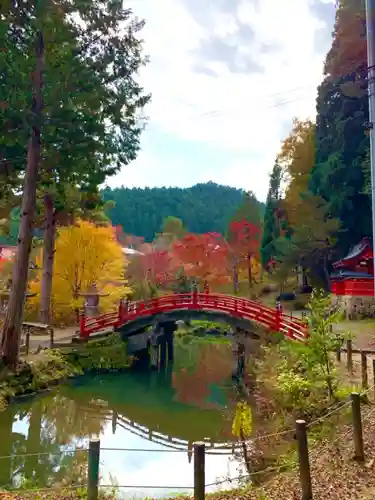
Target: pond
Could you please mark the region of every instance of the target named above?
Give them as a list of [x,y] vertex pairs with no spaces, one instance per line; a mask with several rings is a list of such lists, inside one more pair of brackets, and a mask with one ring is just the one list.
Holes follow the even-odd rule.
[[[101,447],[101,485],[118,485],[119,498],[161,497],[167,495],[189,492],[193,481],[193,463],[191,451],[193,442],[205,439],[210,445],[206,459],[206,484],[214,483],[207,491],[234,487],[225,480],[243,473],[241,457],[232,455],[232,425],[236,400],[236,391],[232,381],[231,345],[197,340],[187,345],[176,343],[174,365],[163,373],[134,371],[123,374],[111,374],[82,377],[45,395],[10,406],[0,414],[0,457],[0,485],[43,487],[77,480],[86,468],[88,439],[99,435]],[[71,452],[81,447],[83,451]]]

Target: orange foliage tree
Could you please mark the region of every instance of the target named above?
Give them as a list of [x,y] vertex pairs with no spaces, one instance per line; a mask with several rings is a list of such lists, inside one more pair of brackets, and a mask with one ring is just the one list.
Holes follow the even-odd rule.
[[190,233],[173,243],[172,248],[173,252],[182,264],[186,276],[194,279],[205,286],[216,285],[227,282],[229,278],[229,248],[224,238],[219,233],[195,234]]
[[178,260],[174,254],[167,250],[162,250],[156,249],[150,245],[144,244],[141,248],[143,253],[132,260],[128,267],[127,274],[131,282],[136,285],[145,284],[148,292],[151,296],[155,295],[158,290],[166,287],[174,281],[181,266]]
[[254,224],[245,219],[239,221],[235,221],[230,224],[229,237],[229,241],[231,249],[235,256],[240,270],[246,268],[248,281],[250,290],[251,291],[254,279],[254,274],[253,270],[257,267],[255,263],[259,263],[260,248],[262,237],[262,231],[261,227]]
[[336,20],[334,28],[332,46],[327,55],[324,69],[324,73],[331,79],[341,81],[340,87],[343,94],[349,97],[359,97],[365,95],[367,84],[367,48],[366,25],[365,3],[361,0],[339,0],[337,3]]

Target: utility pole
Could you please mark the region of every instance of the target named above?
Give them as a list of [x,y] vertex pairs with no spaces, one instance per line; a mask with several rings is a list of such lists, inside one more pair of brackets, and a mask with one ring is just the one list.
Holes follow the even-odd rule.
[[[375,0],[366,0],[366,16],[367,38],[368,73],[368,86],[369,108],[370,155],[371,181],[372,207],[372,233],[373,255],[373,264],[375,268],[375,127],[374,129],[375,123]],[[375,276],[374,278],[374,296],[375,294]]]
[[44,60],[44,43],[43,34],[40,29],[36,34],[35,44],[36,66],[33,76],[32,121],[31,135],[28,146],[27,166],[25,175],[21,208],[21,219],[15,260],[12,279],[12,287],[6,316],[3,328],[2,345],[2,351],[3,361],[9,366],[14,366],[18,360],[20,337],[24,311],[24,305],[27,288],[29,261],[31,249],[36,199],[36,193],[38,177],[41,145],[41,126],[43,103],[42,95]]

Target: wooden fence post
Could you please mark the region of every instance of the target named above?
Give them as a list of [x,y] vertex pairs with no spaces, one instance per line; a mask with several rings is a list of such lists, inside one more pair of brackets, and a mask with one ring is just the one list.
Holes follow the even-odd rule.
[[352,418],[353,434],[355,454],[354,458],[359,461],[364,461],[364,452],[363,437],[361,415],[360,397],[359,393],[351,393],[352,411]]
[[336,357],[338,362],[341,362],[341,351],[343,343],[343,341],[342,337],[338,334],[337,336],[338,346],[336,352]]
[[372,359],[373,373],[373,382],[374,396],[374,400],[375,398],[375,359]]
[[100,445],[100,439],[91,439],[89,443],[88,462],[88,483],[87,481],[88,488],[88,492],[87,496],[88,500],[98,500],[99,476]]
[[81,311],[79,318],[79,322],[80,338],[84,338],[86,336],[85,327],[85,315],[83,311]]
[[361,351],[361,371],[362,383],[362,387],[363,389],[367,389],[368,387],[368,371],[367,360],[367,356],[365,352]]
[[53,349],[54,343],[54,330],[51,326],[50,331],[50,349]]
[[308,446],[306,423],[304,420],[296,420],[296,436],[298,448],[299,464],[301,491],[302,490],[301,500],[312,500],[312,490],[309,459]]
[[336,357],[338,362],[342,361],[341,360],[341,347],[338,347],[336,351]]
[[26,331],[25,346],[25,354],[27,355],[29,354],[30,346],[30,331],[28,330]]
[[353,340],[349,339],[347,341],[347,368],[351,375],[352,373],[353,375],[353,371],[352,348],[352,341]]
[[194,500],[205,500],[205,443],[199,442],[194,444]]

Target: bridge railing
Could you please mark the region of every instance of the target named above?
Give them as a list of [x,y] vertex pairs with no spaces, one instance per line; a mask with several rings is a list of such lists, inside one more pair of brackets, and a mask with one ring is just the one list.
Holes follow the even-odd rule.
[[294,340],[303,340],[307,334],[307,329],[304,322],[297,318],[286,316],[278,310],[267,307],[260,303],[245,298],[209,293],[187,293],[166,295],[143,301],[129,302],[121,302],[117,312],[103,314],[97,317],[90,318],[82,316],[80,324],[80,337],[88,337],[92,334],[112,327],[115,328],[128,322],[137,320],[139,318],[180,310],[203,310],[221,312],[230,316],[254,321],[270,330],[280,332]]

